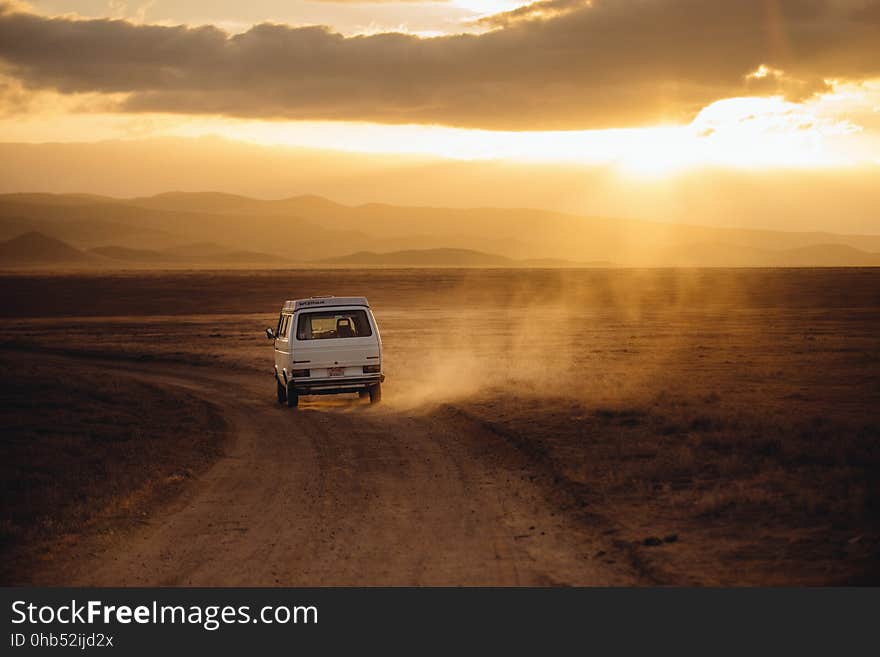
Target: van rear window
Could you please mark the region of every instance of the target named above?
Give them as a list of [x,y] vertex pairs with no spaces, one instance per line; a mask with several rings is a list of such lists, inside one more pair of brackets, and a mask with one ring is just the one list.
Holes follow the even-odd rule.
[[307,340],[367,337],[373,335],[365,310],[340,310],[338,311],[328,311],[304,313],[299,316],[297,327],[297,339],[301,341]]

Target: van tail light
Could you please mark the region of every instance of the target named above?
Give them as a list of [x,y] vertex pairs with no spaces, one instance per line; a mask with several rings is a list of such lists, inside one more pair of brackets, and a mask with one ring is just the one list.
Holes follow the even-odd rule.
[[381,365],[377,364],[373,364],[371,365],[367,365],[363,366],[363,371],[366,375],[366,373],[381,373]]
[[296,378],[301,377],[310,377],[310,369],[292,369],[292,377]]

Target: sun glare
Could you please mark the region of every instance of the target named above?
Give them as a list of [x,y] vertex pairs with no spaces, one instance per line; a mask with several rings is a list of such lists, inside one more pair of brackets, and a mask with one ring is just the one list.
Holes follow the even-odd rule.
[[778,97],[765,98],[749,97],[723,100],[706,107],[689,125],[607,130],[509,132],[412,125],[392,126],[363,123],[323,122],[274,122],[231,120],[191,120],[174,130],[179,136],[200,136],[213,134],[263,145],[326,148],[328,143],[343,150],[367,153],[415,154],[466,160],[497,160],[614,166],[633,176],[664,176],[695,166],[720,166],[744,168],[779,167],[825,167],[858,164],[858,154],[850,145],[861,129],[848,121],[832,118],[807,105],[792,103]]

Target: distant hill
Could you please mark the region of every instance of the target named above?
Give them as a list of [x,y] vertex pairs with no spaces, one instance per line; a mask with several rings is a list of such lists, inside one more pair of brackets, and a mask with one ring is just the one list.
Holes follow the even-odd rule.
[[[137,249],[160,250],[196,243],[217,242],[234,245],[236,250],[270,253],[285,259],[309,260],[377,246],[382,241],[356,229],[329,227],[321,220],[314,222],[284,208],[280,210],[271,203],[252,199],[248,203],[262,207],[259,212],[209,212],[201,210],[163,209],[160,203],[141,205],[134,203],[139,199],[127,200],[102,198],[98,201],[48,195],[45,203],[38,202],[39,195],[29,194],[25,201],[20,194],[0,196],[0,237],[10,237],[25,230],[36,230],[74,244],[80,248],[93,248],[101,246],[123,246]],[[205,195],[197,195],[191,205],[205,206]],[[294,244],[297,250],[294,256],[288,255]],[[309,208],[312,199],[304,201]]]
[[240,250],[217,251],[209,255],[189,256],[159,251],[118,246],[97,247],[84,251],[76,248],[65,242],[34,231],[30,231],[0,243],[0,268],[99,268],[122,269],[135,268],[218,267],[267,267],[290,265],[290,260],[270,254]]
[[230,248],[213,242],[201,242],[197,243],[191,243],[170,247],[163,250],[164,253],[180,257],[205,257],[221,255],[221,254],[230,252]]
[[176,257],[166,254],[157,251],[116,246],[108,246],[104,247],[98,247],[88,250],[90,252],[112,260],[131,262],[154,263],[178,261]]
[[31,231],[4,242],[0,242],[0,267],[47,265],[57,266],[84,265],[92,263],[93,259],[87,254],[59,240],[49,237],[38,232]]
[[290,264],[289,260],[275,255],[258,252],[229,250],[217,245],[202,244],[164,251],[157,251],[114,246],[93,248],[89,251],[110,260],[115,264],[132,264],[162,266],[238,266],[242,265],[263,266],[271,266]]
[[318,262],[322,264],[341,265],[405,267],[421,266],[428,267],[506,267],[516,266],[516,261],[504,257],[466,249],[438,248],[437,249],[407,250],[386,253],[360,252],[340,257],[324,259]]
[[343,210],[347,207],[322,197],[313,195],[303,195],[274,200],[261,200],[238,195],[215,192],[168,192],[149,197],[141,197],[130,199],[130,203],[140,207],[173,212],[203,212],[221,214],[253,214],[318,216]]
[[[273,266],[290,265],[291,261],[287,258],[277,255],[251,251],[232,251],[212,256],[206,256],[200,260],[209,264],[222,265],[232,265]],[[192,262],[198,264],[199,260],[193,259]]]
[[263,200],[228,194],[172,192],[151,197],[119,199],[89,195],[0,194],[0,240],[35,231],[114,262],[142,266],[149,263],[191,262],[195,265],[219,266],[222,262],[271,266],[300,263],[364,266],[513,266],[536,267],[620,266],[878,266],[880,235],[857,235],[742,229],[665,223],[623,218],[587,217],[533,209],[408,207],[374,203],[350,207],[316,196],[299,196],[275,200]]
[[261,206],[261,201],[238,195],[216,192],[166,192],[150,197],[142,197],[130,199],[131,204],[144,208],[165,211],[221,213],[244,213],[253,212]]
[[588,262],[580,262],[558,259],[532,259],[518,260],[474,250],[445,248],[406,250],[383,253],[360,252],[340,257],[315,261],[316,264],[341,266],[425,267],[476,267],[529,268],[570,268],[613,267],[614,264],[606,261]]
[[609,261],[592,261],[580,262],[555,258],[533,258],[518,261],[519,266],[531,268],[545,268],[549,269],[558,268],[608,268],[618,266],[614,263]]
[[3,202],[0,196],[0,240],[12,238],[25,232],[39,232],[69,243],[77,248],[86,249],[102,246],[123,245],[133,248],[160,249],[179,243],[181,238],[173,232],[173,226],[168,229],[154,228],[149,221],[141,221],[137,217],[123,218],[114,217],[114,203],[79,203],[73,206],[66,206],[61,202],[45,205],[32,201]]

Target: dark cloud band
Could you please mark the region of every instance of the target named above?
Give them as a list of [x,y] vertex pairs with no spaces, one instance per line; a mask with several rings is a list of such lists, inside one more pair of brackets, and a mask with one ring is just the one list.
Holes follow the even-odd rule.
[[[824,87],[824,79],[858,80],[880,76],[880,0],[739,0],[735,2],[696,0],[595,0],[591,3],[545,0],[533,9],[497,18],[498,28],[483,34],[424,38],[397,33],[344,37],[326,28],[262,24],[234,36],[214,27],[140,25],[118,20],[81,20],[24,13],[0,2],[0,67],[29,87],[72,92],[125,93],[120,111],[195,113],[266,118],[364,120],[391,123],[431,123],[493,129],[604,128],[687,120],[702,107],[717,99],[748,93],[785,93],[801,97]],[[761,65],[779,73],[757,79],[746,77]]]

